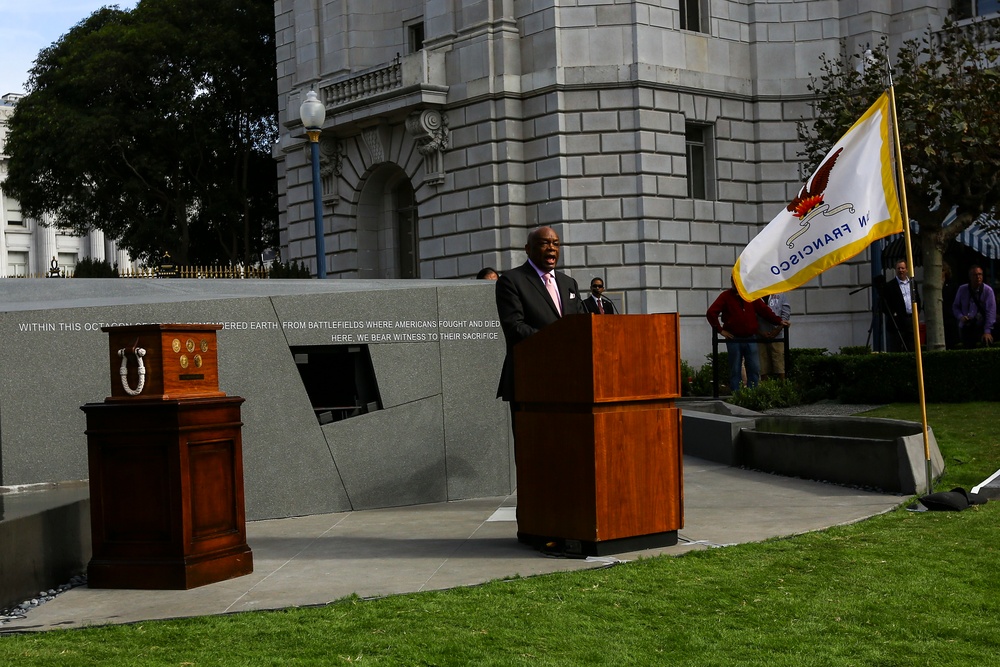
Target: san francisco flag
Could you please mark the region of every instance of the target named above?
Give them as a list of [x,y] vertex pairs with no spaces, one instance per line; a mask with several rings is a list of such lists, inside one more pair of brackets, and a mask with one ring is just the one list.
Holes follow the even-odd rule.
[[891,156],[889,93],[884,93],[831,149],[816,171],[800,190],[798,194],[744,249],[733,268],[734,282],[743,299],[750,301],[773,293],[789,291],[803,284],[824,271],[858,254],[876,240],[903,230]]

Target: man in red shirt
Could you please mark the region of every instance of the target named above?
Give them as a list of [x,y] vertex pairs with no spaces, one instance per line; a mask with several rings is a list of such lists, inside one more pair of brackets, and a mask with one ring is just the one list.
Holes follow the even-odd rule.
[[760,372],[757,345],[755,338],[758,331],[758,315],[763,319],[776,325],[788,326],[788,322],[781,320],[779,316],[773,313],[762,300],[758,299],[752,302],[745,302],[733,285],[731,288],[721,293],[709,308],[706,314],[708,320],[714,330],[726,339],[730,376],[730,387],[732,391],[738,390],[741,382],[741,368],[745,362],[748,387],[754,387],[759,383]]

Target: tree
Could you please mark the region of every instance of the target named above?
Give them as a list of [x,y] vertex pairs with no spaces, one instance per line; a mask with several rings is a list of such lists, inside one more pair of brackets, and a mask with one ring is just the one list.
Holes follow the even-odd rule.
[[31,218],[51,214],[55,223],[81,233],[98,228],[137,259],[156,265],[168,253],[177,264],[258,263],[261,251],[277,244],[277,177],[270,149],[277,137],[276,59],[273,32],[273,8],[269,3],[234,0],[142,0],[131,12],[108,6],[97,11],[40,54],[29,76],[28,93],[18,104],[10,121],[7,147],[10,158],[5,188]]
[[[949,242],[984,213],[993,213],[1000,202],[1000,76],[995,68],[1000,52],[996,49],[997,27],[980,21],[960,26],[948,20],[939,31],[928,29],[921,38],[905,42],[896,54],[893,78],[909,217],[919,222],[919,242],[923,257],[925,317],[928,349],[944,348],[941,288],[942,256]],[[800,138],[805,142],[807,158],[814,168],[833,145],[885,89],[889,47],[884,39],[869,53],[848,54],[843,42],[838,57],[821,57],[821,75],[811,83],[816,117],[811,127],[800,125]],[[957,214],[955,222],[945,227],[941,224],[954,206]]]

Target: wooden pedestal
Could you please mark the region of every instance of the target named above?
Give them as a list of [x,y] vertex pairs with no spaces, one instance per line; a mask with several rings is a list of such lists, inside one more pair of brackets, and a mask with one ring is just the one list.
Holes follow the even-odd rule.
[[252,573],[252,553],[246,542],[240,409],[243,397],[224,397],[176,400],[115,402],[85,405],[90,476],[93,555],[88,568],[88,585],[93,588],[188,589]]
[[252,554],[246,542],[240,406],[245,400],[219,391],[216,334],[221,325],[150,324],[146,325],[103,327],[109,335],[111,394],[102,404],[86,404],[91,503],[93,557],[88,566],[88,586],[95,588],[187,589],[248,574],[253,571]]

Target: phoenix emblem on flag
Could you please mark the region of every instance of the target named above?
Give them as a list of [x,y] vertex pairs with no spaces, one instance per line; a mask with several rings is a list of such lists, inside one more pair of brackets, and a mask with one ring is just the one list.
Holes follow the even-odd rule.
[[829,204],[824,202],[824,194],[827,187],[830,175],[843,149],[843,146],[826,159],[817,170],[810,181],[803,185],[799,192],[785,208],[800,220],[799,224],[801,228],[786,240],[786,246],[792,249],[797,238],[808,231],[812,220],[819,215],[830,216],[848,209],[853,213],[854,209],[852,204],[848,203],[829,211]]

